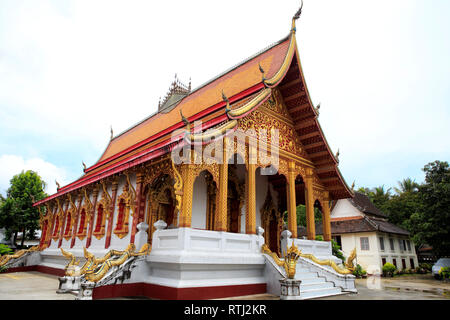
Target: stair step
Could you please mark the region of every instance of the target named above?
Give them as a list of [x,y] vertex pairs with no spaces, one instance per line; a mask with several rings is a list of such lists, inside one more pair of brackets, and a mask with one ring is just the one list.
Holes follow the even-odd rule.
[[342,293],[341,289],[336,287],[331,287],[333,288],[319,289],[312,289],[303,291],[301,288],[301,293],[300,297],[303,299],[309,299],[339,294]]
[[324,282],[320,282],[304,283],[302,282],[300,286],[300,290],[301,292],[306,291],[317,289],[325,289],[334,288],[334,285],[332,284],[334,283],[322,281]]
[[306,272],[304,273],[296,273],[295,278],[295,279],[304,280],[309,279],[318,278],[318,276],[316,272]]

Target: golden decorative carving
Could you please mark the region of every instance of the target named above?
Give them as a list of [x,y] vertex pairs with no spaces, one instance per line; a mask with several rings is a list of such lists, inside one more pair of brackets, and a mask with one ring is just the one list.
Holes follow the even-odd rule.
[[37,251],[39,251],[39,246],[33,246],[32,248],[28,249],[24,249],[20,250],[15,253],[11,255],[8,255],[0,256],[0,267],[4,266],[7,263],[13,259],[17,259],[23,256],[27,253]]
[[175,163],[171,160],[174,177],[174,181],[175,179],[174,186],[176,201],[176,206],[177,214],[182,211],[181,210],[182,205],[183,187],[183,181],[181,175],[176,167]]
[[348,258],[345,264],[345,267],[349,270],[353,272],[355,269],[354,263],[353,262],[356,257],[356,246],[351,252],[349,257]]
[[62,248],[60,248],[61,252],[62,252],[63,256],[70,260],[68,264],[66,266],[64,270],[65,270],[65,275],[67,276],[71,276],[75,275],[75,271],[74,267],[78,265],[80,261],[77,261],[75,256],[71,253],[66,251]]
[[85,274],[86,280],[93,282],[97,282],[101,280],[107,273],[112,267],[121,265],[129,259],[129,258],[144,255],[150,254],[151,249],[150,245],[147,243],[143,245],[139,252],[135,252],[135,245],[131,243],[119,258],[112,260],[108,259],[103,263],[95,270],[88,270]]
[[253,109],[263,102],[269,98],[272,92],[272,88],[265,88],[252,99],[248,102],[242,106],[238,108],[230,110],[230,107],[228,101],[227,104],[227,114],[230,119],[236,119],[242,116],[244,116]]
[[262,247],[262,252],[271,256],[277,265],[284,268],[288,279],[295,279],[296,267],[297,261],[300,255],[300,252],[297,247],[293,244],[288,249],[286,255],[283,260],[279,258],[277,254],[271,251],[266,243]]

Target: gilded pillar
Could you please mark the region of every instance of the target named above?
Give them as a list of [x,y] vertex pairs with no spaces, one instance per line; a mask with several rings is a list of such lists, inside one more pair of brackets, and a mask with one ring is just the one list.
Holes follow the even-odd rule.
[[314,210],[314,206],[313,183],[313,172],[311,168],[307,168],[306,172],[305,183],[305,197],[306,213],[307,235],[308,240],[315,240],[315,231]]
[[288,182],[289,196],[288,201],[289,205],[288,206],[288,229],[292,234],[292,238],[297,238],[297,225],[296,202],[296,196],[295,183],[296,175],[295,168],[295,164],[292,160],[290,163],[289,161]]
[[256,184],[255,186],[256,180],[256,151],[253,147],[249,146],[249,155],[248,172],[246,180],[247,187],[246,189],[247,193],[246,200],[247,198],[246,209],[246,234],[256,234]]
[[323,224],[323,236],[325,241],[331,241],[331,231],[330,212],[330,208],[329,201],[330,201],[328,192],[326,192],[325,197],[322,204],[322,210],[323,220],[322,218]]
[[194,174],[192,164],[183,164],[182,174],[184,183],[183,186],[183,196],[181,212],[179,219],[179,227],[181,228],[185,227],[186,228],[191,228],[192,208],[193,193],[194,181]]
[[118,179],[117,178],[113,180],[112,185],[112,195],[110,207],[108,221],[107,233],[105,243],[105,249],[109,248],[111,241],[114,217],[115,207],[117,196],[118,183]]
[[88,237],[86,241],[86,248],[89,248],[91,243],[92,236],[95,219],[96,209],[97,199],[99,191],[98,186],[95,186],[93,192],[93,204],[91,209],[90,218],[90,222],[88,234]]
[[134,205],[135,209],[133,217],[132,231],[131,234],[130,243],[134,243],[135,237],[135,235],[137,231],[137,224],[142,221],[141,220],[143,216],[143,214],[141,214],[141,207],[142,187],[144,178],[144,174],[142,173],[137,173],[136,176],[136,196],[135,203]]
[[222,162],[219,166],[219,174],[218,197],[219,197],[218,201],[217,216],[216,214],[215,229],[217,231],[227,231],[227,210],[228,194],[227,196],[228,188],[228,154],[227,152],[228,138],[225,137],[223,140],[223,157]]

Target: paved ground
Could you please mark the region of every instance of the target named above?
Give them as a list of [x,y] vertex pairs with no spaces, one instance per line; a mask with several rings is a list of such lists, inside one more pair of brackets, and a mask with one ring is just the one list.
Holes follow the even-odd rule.
[[[430,275],[424,276],[414,276],[410,276],[390,278],[380,278],[356,279],[357,294],[349,294],[323,298],[317,300],[445,300],[450,299],[450,283],[445,283],[441,281],[433,279]],[[58,277],[36,272],[22,272],[17,273],[0,274],[0,300],[74,300],[75,296],[71,294],[55,294],[59,284]],[[277,300],[279,297],[267,294],[229,298],[225,300]],[[127,298],[117,298],[120,300]]]

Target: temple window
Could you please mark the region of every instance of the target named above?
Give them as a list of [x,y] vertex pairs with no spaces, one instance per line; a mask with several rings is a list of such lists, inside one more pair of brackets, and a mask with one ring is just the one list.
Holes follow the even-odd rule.
[[67,222],[66,220],[66,227],[64,232],[64,236],[66,237],[70,236],[71,222],[71,214],[69,211],[66,218]]
[[86,216],[86,212],[83,208],[80,214],[79,226],[78,230],[77,235],[80,239],[81,240],[83,239],[86,234],[85,232]]
[[59,224],[59,217],[58,215],[55,219],[55,223],[53,232],[52,237],[56,237],[58,236]]
[[102,204],[101,203],[98,207],[97,212],[97,217],[94,231],[93,233],[95,237],[99,240],[104,236],[105,215],[104,208]]
[[125,207],[125,203],[123,199],[121,199],[119,203],[118,218],[116,228],[116,230],[120,230],[123,228],[124,216]]

